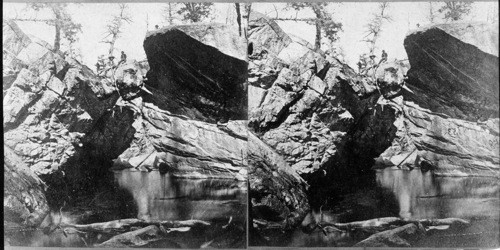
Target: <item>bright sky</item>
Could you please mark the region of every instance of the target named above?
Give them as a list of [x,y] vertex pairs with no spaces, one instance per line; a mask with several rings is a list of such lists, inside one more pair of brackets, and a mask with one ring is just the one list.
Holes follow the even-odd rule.
[[[93,68],[99,55],[108,53],[109,44],[99,42],[105,37],[106,26],[107,22],[112,19],[112,15],[117,14],[119,10],[117,3],[83,3],[79,4],[70,4],[67,9],[75,22],[82,24],[82,34],[79,35],[79,40],[75,46],[80,49],[82,57],[82,61],[90,67]],[[164,16],[164,8],[168,5],[165,3],[128,3],[129,9],[133,22],[129,24],[124,24],[121,36],[116,42],[114,55],[119,57],[120,50],[124,50],[128,57],[138,60],[146,59],[143,47],[143,43],[147,30],[153,30],[155,25],[163,26],[168,24]],[[19,27],[28,33],[53,44],[55,33],[54,28],[42,23],[32,22],[18,22]],[[213,22],[223,23],[237,27],[235,15],[234,4],[224,3],[215,3],[212,18]],[[27,15],[29,17],[35,17],[34,13],[25,10],[26,4],[16,3],[4,3],[3,13],[3,17],[11,17]],[[38,14],[38,18],[47,18],[47,13],[43,13]],[[146,20],[150,20],[148,26]],[[180,20],[176,23],[180,24]]]
[[[83,26],[79,40],[75,46],[80,49],[83,62],[90,66],[94,65],[98,55],[107,53],[108,44],[98,42],[104,37],[105,25],[118,10],[118,3],[82,3],[82,4],[69,4],[69,11],[75,21]],[[394,2],[389,4],[388,11],[392,18],[392,22],[383,24],[381,35],[377,43],[378,48],[387,50],[389,58],[405,59],[406,55],[403,45],[404,36],[411,30],[416,28],[417,23],[424,27],[428,22],[429,2]],[[367,43],[361,41],[365,35],[366,25],[376,10],[378,3],[368,2],[347,2],[343,3],[332,3],[330,8],[335,20],[342,22],[344,31],[340,35],[339,45],[343,49],[346,56],[345,59],[351,67],[355,66],[360,54],[368,51]],[[163,15],[165,3],[128,3],[132,15],[133,23],[125,25],[122,36],[117,41],[115,45],[117,49],[116,54],[121,50],[125,51],[129,57],[140,60],[146,58],[142,45],[147,29],[146,20],[149,20],[149,30],[153,29],[155,24],[166,25]],[[464,19],[468,21],[490,21],[495,16],[498,23],[498,2],[476,2],[471,14]],[[279,25],[287,32],[298,36],[314,44],[315,31],[314,27],[303,22],[279,21]],[[212,21],[236,26],[234,4],[230,3],[215,3]],[[43,24],[28,22],[19,22],[19,26],[24,30],[52,44],[54,37],[54,29]],[[4,3],[3,17],[12,17],[26,15],[34,16],[24,10],[25,4],[17,3]],[[252,9],[266,14],[272,17],[276,17],[275,6],[279,11],[286,5],[282,3],[253,3]],[[312,17],[312,12],[304,11],[298,17]],[[280,12],[279,17],[284,18],[292,12]],[[433,3],[435,10],[440,3]],[[38,17],[43,17],[43,12]]]
[[[407,58],[403,43],[406,34],[411,30],[415,29],[417,24],[424,26],[430,24],[428,20],[429,8],[429,2],[394,2],[389,4],[387,11],[392,18],[392,22],[388,23],[384,22],[382,26],[382,32],[376,44],[379,48],[376,55],[380,59],[381,50],[385,49],[388,55],[390,61],[392,58],[403,59]],[[366,33],[366,25],[373,16],[374,12],[378,12],[378,2],[345,2],[343,3],[332,3],[328,10],[332,13],[334,20],[339,21],[343,24],[343,31],[340,35],[338,43],[345,52],[345,60],[351,67],[355,68],[360,55],[369,51],[367,43],[362,41]],[[481,21],[488,22],[495,16],[498,23],[498,2],[475,2],[473,6],[473,11],[465,19],[465,21]],[[315,37],[315,27],[308,25],[303,22],[279,21],[278,23],[284,31],[302,38],[313,44]],[[276,17],[275,7],[279,10],[285,5],[280,3],[275,4],[271,3],[260,3],[252,5],[252,9],[268,15],[272,17]],[[280,13],[278,18],[286,18],[295,15],[294,11],[287,15]],[[442,3],[434,2],[432,7],[436,11]],[[305,13],[303,17],[314,17],[311,11],[309,14]],[[444,20],[440,20],[437,22],[444,22]]]

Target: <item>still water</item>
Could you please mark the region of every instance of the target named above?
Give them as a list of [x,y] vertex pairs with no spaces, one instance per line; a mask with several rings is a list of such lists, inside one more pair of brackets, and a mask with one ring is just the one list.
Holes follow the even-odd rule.
[[[145,220],[184,220],[195,219],[209,221],[212,225],[204,231],[191,232],[174,235],[167,241],[144,247],[197,248],[207,242],[214,242],[209,246],[216,247],[228,247],[235,248],[244,247],[246,243],[246,217],[247,205],[246,201],[247,187],[246,182],[224,179],[190,179],[176,178],[169,175],[161,175],[158,171],[144,172],[125,170],[113,172],[114,180],[114,189],[96,195],[100,201],[92,200],[92,207],[104,203],[115,219],[136,217]],[[57,229],[48,235],[43,229],[6,234],[10,245],[45,247],[84,247],[102,243],[113,235],[93,234],[63,233],[61,229]],[[56,211],[51,212],[49,224],[56,224],[60,221],[67,223],[84,223],[68,210],[75,210],[75,208],[65,208],[62,212]],[[103,222],[103,220],[88,221],[88,218],[85,223]],[[116,215],[122,215],[117,218]]]
[[[383,169],[375,172],[375,186],[361,189],[356,193],[346,195],[343,200],[337,201],[339,208],[328,211],[323,211],[323,221],[336,222],[344,222],[391,216],[398,216],[403,218],[420,219],[447,218],[451,217],[471,220],[471,226],[457,230],[450,230],[435,232],[428,232],[424,238],[415,243],[414,247],[499,247],[500,187],[498,178],[472,177],[438,177],[429,172],[423,172],[418,169],[410,170]],[[305,247],[350,247],[368,236],[343,232],[337,232],[325,234],[318,229],[309,234],[298,229],[289,235],[288,240],[275,245],[284,244],[288,246]],[[312,217],[318,218],[318,211],[309,214],[306,220]],[[363,210],[362,214],[355,212]]]

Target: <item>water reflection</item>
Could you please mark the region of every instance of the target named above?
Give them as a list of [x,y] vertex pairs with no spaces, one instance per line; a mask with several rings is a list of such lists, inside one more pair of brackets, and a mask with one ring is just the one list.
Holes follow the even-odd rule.
[[499,204],[499,195],[500,187],[496,178],[473,177],[436,177],[430,172],[424,172],[417,170],[410,171],[406,170],[385,169],[376,172],[376,177],[377,185],[392,190],[398,202],[400,210],[399,215],[404,218],[413,218],[417,219],[430,218],[444,218],[449,217],[470,218],[489,217],[498,218]]
[[[340,222],[356,221],[388,216],[399,216],[404,218],[419,219],[446,218],[454,217],[471,220],[470,226],[441,232],[430,232],[422,239],[415,243],[414,247],[471,247],[478,246],[487,247],[498,246],[499,233],[500,187],[496,178],[474,177],[438,177],[429,172],[423,172],[418,169],[411,170],[383,169],[375,173],[375,186],[365,183],[360,183],[360,189],[337,200],[331,211],[323,211],[323,221],[330,222]],[[321,230],[317,229],[310,233],[306,233],[298,228],[285,236],[278,241],[268,242],[268,244],[278,246],[309,247],[349,247],[370,236],[357,232],[333,232],[325,233]],[[304,220],[303,224],[307,224],[311,218],[318,217],[318,211],[312,211]],[[356,211],[365,208],[374,208],[380,212],[366,213],[367,209],[358,214]],[[346,221],[344,213],[351,210],[352,216]]]
[[148,172],[129,171],[125,170],[115,172],[115,179],[118,185],[131,193],[137,206],[138,213],[137,218],[147,220],[178,220],[199,219],[203,220],[226,219],[231,216],[235,219],[239,218],[244,220],[245,214],[246,194],[246,186],[244,182],[238,182],[233,180],[219,179],[184,179],[176,178],[170,175],[160,175],[158,171]]
[[[212,242],[210,246],[233,248],[241,248],[245,246],[246,238],[246,199],[247,187],[246,182],[223,179],[183,179],[175,178],[169,175],[160,175],[158,171],[143,172],[123,170],[114,172],[115,183],[116,187],[94,195],[97,197],[86,207],[65,207],[63,211],[56,210],[50,213],[46,218],[39,229],[26,231],[22,230],[11,230],[4,234],[6,245],[40,247],[86,247],[101,243],[113,236],[112,234],[103,234],[88,232],[79,232],[70,228],[65,228],[64,232],[58,225],[62,223],[74,223],[78,224],[100,222],[123,218],[137,217],[146,220],[179,220],[198,219],[208,221],[212,224],[209,229],[197,229],[184,233],[170,233],[168,238],[143,247],[168,247],[197,248],[208,242]],[[105,215],[95,216],[80,216],[89,212],[80,210],[101,208],[106,209]],[[18,228],[17,224],[9,227]]]

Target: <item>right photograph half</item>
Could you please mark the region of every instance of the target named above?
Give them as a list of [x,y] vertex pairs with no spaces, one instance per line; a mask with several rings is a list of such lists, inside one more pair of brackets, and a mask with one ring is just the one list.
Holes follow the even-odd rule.
[[245,5],[246,31],[248,42],[248,124],[250,132],[248,140],[249,184],[249,246],[314,247],[407,247],[490,248],[499,247],[500,188],[499,125],[499,65],[498,2],[295,2],[291,3],[254,3]]

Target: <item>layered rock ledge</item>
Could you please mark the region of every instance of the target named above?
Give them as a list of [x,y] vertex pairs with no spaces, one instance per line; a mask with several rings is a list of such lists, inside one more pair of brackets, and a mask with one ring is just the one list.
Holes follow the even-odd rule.
[[[223,178],[246,181],[247,169],[246,155],[247,131],[246,124],[243,120],[246,116],[246,45],[236,32],[222,25],[189,26],[171,27],[148,35],[144,43],[151,70],[146,74],[144,63],[129,60],[99,76],[76,60],[62,54],[52,52],[50,46],[38,46],[37,40],[25,34],[14,23],[4,24],[3,28],[9,36],[4,38],[4,45],[12,52],[3,62],[13,70],[4,72],[4,79],[11,79],[4,91],[4,147],[11,150],[5,157],[21,164],[4,164],[5,171],[21,179],[5,197],[4,206],[13,208],[24,224],[35,226],[40,221],[31,219],[34,223],[26,223],[27,211],[35,217],[48,212],[47,200],[51,202],[62,203],[61,197],[74,196],[93,190],[104,181],[103,176],[111,167],[115,169],[130,168],[140,171],[158,170],[178,177],[191,178]],[[31,51],[29,60],[24,60],[22,54]],[[46,184],[47,190],[43,189],[38,175]],[[175,61],[162,60],[174,55]],[[32,199],[37,199],[38,205],[33,205]],[[18,222],[15,215],[12,220]]]
[[[290,175],[281,174],[278,170],[273,177],[284,181],[298,174],[289,185],[268,185],[267,189],[251,183],[265,182],[267,178],[258,174],[267,162],[257,158],[250,161],[250,173],[258,173],[251,177],[250,196],[252,203],[261,210],[267,209],[278,218],[287,213],[286,193],[293,185],[305,195],[303,201],[308,202],[313,209],[318,209],[329,196],[344,192],[360,178],[370,173],[370,168],[385,168],[390,167],[420,171],[433,171],[434,175],[457,176],[480,176],[499,177],[498,60],[498,33],[484,24],[454,24],[429,27],[410,33],[404,42],[411,66],[409,71],[398,62],[386,62],[378,66],[370,77],[358,75],[352,69],[300,39],[286,34],[274,21],[259,13],[251,13],[249,24],[249,125],[259,142],[283,158]],[[262,232],[268,230],[259,221],[270,221],[262,212],[252,209],[251,214],[255,230]],[[260,197],[273,197],[272,202],[262,202]],[[298,184],[302,178],[308,185]]]

